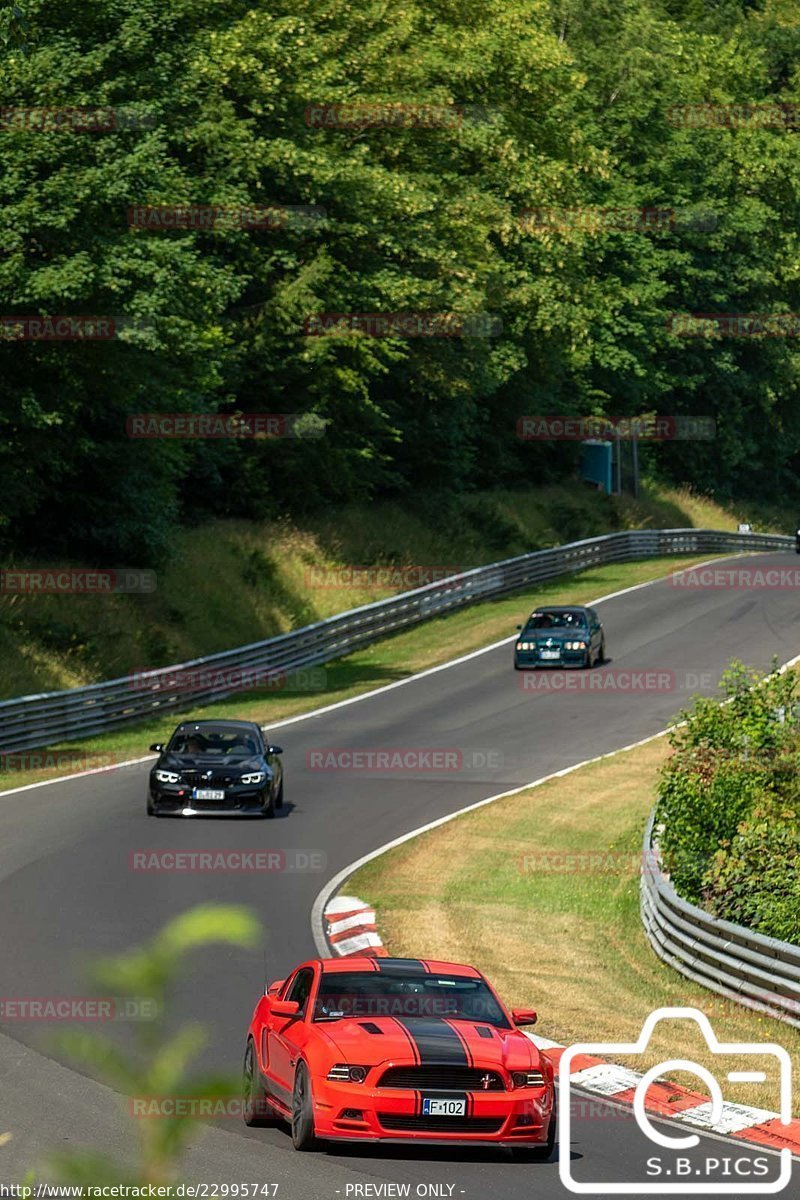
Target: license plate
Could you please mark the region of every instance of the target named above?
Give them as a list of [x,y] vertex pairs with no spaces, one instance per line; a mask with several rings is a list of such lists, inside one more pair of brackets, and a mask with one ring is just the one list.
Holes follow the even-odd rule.
[[423,1098],[422,1114],[432,1116],[466,1116],[466,1099]]
[[192,792],[192,798],[199,800],[224,800],[226,794],[224,790],[196,788]]
[[559,659],[561,655],[559,650],[552,650],[546,649],[540,651],[540,659],[552,660]]

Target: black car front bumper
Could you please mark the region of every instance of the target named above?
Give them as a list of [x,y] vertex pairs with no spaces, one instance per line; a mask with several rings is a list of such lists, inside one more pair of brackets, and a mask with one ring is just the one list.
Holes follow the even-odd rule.
[[224,788],[225,800],[199,800],[192,797],[192,787],[164,784],[151,781],[149,791],[149,807],[151,812],[161,815],[190,816],[262,816],[268,807],[270,783],[255,787],[247,785],[235,785]]

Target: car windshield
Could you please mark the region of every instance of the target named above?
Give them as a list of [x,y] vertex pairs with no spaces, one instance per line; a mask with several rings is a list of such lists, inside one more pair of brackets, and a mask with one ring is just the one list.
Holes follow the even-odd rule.
[[169,753],[196,756],[202,756],[251,757],[259,752],[257,740],[254,734],[247,730],[233,729],[229,727],[204,726],[198,727],[179,728],[174,734],[167,748]]
[[390,1016],[406,1018],[443,1018],[476,1021],[507,1029],[511,1028],[497,1001],[484,980],[463,976],[441,975],[393,977],[379,972],[331,972],[322,974],[314,1012],[314,1021],[331,1021],[355,1017],[366,1019]]
[[586,628],[586,619],[584,614],[573,610],[551,610],[531,614],[526,625],[526,629],[565,629]]

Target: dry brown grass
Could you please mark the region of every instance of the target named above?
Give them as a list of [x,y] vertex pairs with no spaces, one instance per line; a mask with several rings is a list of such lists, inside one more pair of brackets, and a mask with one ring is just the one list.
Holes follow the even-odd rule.
[[[638,860],[646,818],[655,797],[656,770],[670,748],[663,738],[465,815],[375,860],[348,882],[347,889],[377,905],[382,937],[394,955],[473,962],[488,974],[510,1005],[534,1005],[541,1015],[537,1031],[565,1045],[580,1041],[635,1041],[648,1014],[662,1006],[692,1006],[705,1012],[723,1042],[779,1042],[800,1063],[800,1032],[701,989],[659,961],[644,936],[638,909]],[[714,1069],[715,1058],[707,1052],[692,1022],[657,1027],[651,1052],[638,1059],[615,1056],[640,1070],[671,1057],[687,1058]],[[726,1099],[778,1111],[777,1071],[771,1070],[769,1084],[724,1085]],[[695,1077],[671,1077],[698,1092],[707,1090]],[[586,863],[590,855],[602,855],[604,870]],[[746,1060],[727,1065],[724,1069],[747,1069]],[[800,1089],[795,1085],[795,1112],[800,1111]]]

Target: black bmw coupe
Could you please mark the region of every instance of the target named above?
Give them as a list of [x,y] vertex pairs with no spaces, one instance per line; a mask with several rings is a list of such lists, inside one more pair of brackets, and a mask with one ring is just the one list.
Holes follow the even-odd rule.
[[272,817],[283,804],[283,769],[280,761],[281,747],[268,743],[262,729],[255,723],[243,721],[202,720],[180,723],[167,744],[154,744],[149,748],[160,755],[150,773],[147,807],[148,815],[175,815],[188,816],[211,815]]

